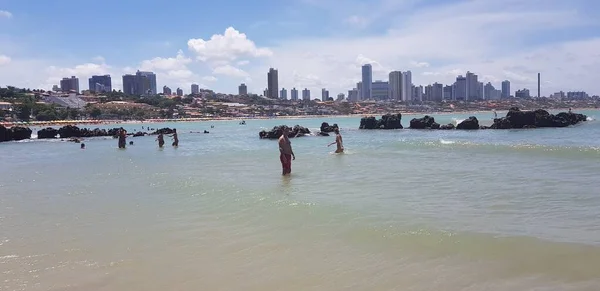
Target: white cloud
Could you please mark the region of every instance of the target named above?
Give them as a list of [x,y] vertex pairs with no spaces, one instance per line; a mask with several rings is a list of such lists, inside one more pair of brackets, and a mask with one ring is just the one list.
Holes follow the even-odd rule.
[[202,80],[206,82],[215,82],[219,80],[216,77],[212,76],[204,76],[203,78],[202,76]]
[[247,65],[250,63],[248,60],[240,60],[242,61],[238,61],[237,64],[238,66],[242,66]]
[[248,73],[243,70],[233,66],[229,65],[223,65],[217,67],[213,69],[213,74],[219,75],[223,75],[233,77],[248,77],[249,75]]
[[410,64],[412,67],[419,68],[425,68],[430,66],[429,63],[425,62],[421,62],[411,61]]
[[183,51],[179,50],[176,57],[167,58],[157,57],[150,60],[144,60],[141,64],[140,69],[145,71],[166,70],[164,71],[173,70],[181,70],[186,68],[186,65],[192,62],[192,60],[184,55]]
[[224,34],[214,34],[209,40],[199,39],[190,39],[188,42],[188,48],[197,55],[197,58],[202,61],[222,60],[231,61],[243,56],[250,57],[267,57],[273,54],[270,49],[257,47],[254,42],[247,38],[246,34],[240,32],[232,27],[230,27],[225,30]]
[[11,58],[5,55],[0,55],[0,66],[6,65],[10,63],[11,62]]
[[3,10],[0,10],[0,18],[12,18],[12,16],[13,16],[11,12]]

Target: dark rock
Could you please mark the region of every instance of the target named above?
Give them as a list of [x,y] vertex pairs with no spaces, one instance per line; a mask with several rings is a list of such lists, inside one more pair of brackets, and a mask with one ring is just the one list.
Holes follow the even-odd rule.
[[279,125],[281,126],[276,126],[272,129],[269,131],[262,130],[264,131],[259,132],[259,138],[264,139],[277,139],[282,135],[284,127],[285,128],[291,129],[290,130],[288,137],[290,138],[299,137],[303,136],[308,135],[311,133],[309,129],[298,125],[296,125],[292,128],[289,127],[285,125]]
[[440,129],[443,130],[451,130],[455,129],[455,128],[454,124],[450,123],[449,124],[440,126]]
[[133,137],[139,137],[147,135],[147,133],[146,132],[138,131],[140,132],[135,132],[133,135]]
[[325,133],[332,132],[336,129],[339,129],[339,126],[336,124],[334,124],[330,126],[327,122],[323,122],[321,125],[320,130],[320,132]]
[[439,129],[439,124],[436,123],[433,117],[427,115],[421,118],[413,118],[410,122],[410,128],[413,129],[431,129],[434,124],[438,124],[437,125]]
[[381,119],[377,120],[374,116],[367,117],[363,117],[360,124],[359,129],[403,129],[401,122],[402,115],[400,113],[396,114],[389,114],[383,115]]
[[361,118],[359,129],[374,129],[378,128],[377,125],[377,119],[373,116],[368,116],[370,117],[365,117]]
[[330,134],[328,133],[323,132],[319,132],[318,135],[323,136],[330,136]]
[[76,126],[71,125],[67,125],[62,127],[58,130],[60,137],[60,138],[64,138],[81,137],[81,130]]
[[13,138],[9,135],[11,131],[2,125],[0,125],[0,142],[4,142],[9,141]]
[[435,122],[431,124],[431,129],[440,129],[440,124],[439,124]]
[[57,129],[51,127],[47,127],[47,128],[39,130],[37,133],[38,139],[51,139],[56,138],[59,132]]
[[472,117],[467,118],[457,125],[456,129],[463,130],[475,130],[480,128],[478,120],[475,116],[470,116]]
[[161,134],[165,135],[169,135],[174,133],[174,129],[168,128],[162,128],[157,130],[150,134],[155,135]]
[[522,111],[515,107],[512,107],[505,117],[495,119],[491,128],[496,129],[540,128],[549,127],[566,127],[572,125],[574,125],[587,120],[587,116],[582,114],[561,112],[555,115],[551,114],[545,110],[541,109],[533,111]]

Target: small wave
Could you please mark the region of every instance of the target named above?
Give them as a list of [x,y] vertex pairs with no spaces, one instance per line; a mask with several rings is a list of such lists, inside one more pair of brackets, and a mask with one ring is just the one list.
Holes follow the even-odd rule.
[[592,121],[596,120],[594,117],[588,116],[586,120],[588,121]]
[[457,142],[448,140],[440,139],[440,143],[443,144],[447,145],[450,144],[454,144]]
[[466,119],[452,118],[452,120],[456,126],[457,125]]

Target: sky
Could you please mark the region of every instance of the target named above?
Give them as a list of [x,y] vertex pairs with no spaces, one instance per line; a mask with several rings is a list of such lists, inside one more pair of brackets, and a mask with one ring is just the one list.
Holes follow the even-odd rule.
[[390,70],[411,71],[414,85],[425,85],[437,82],[450,85],[458,75],[474,71],[483,82],[490,82],[499,89],[502,80],[511,80],[511,90],[529,88],[533,95],[537,86],[537,73],[541,72],[543,97],[558,91],[587,91],[589,95],[600,94],[600,1],[586,0],[276,0],[167,1],[115,0],[94,1],[72,0],[0,0],[0,86],[49,89],[63,77],[78,76],[81,89],[86,89],[90,75],[111,74],[114,88],[122,89],[122,75],[140,70],[155,71],[159,90],[164,85],[189,92],[192,84],[224,93],[236,93],[239,83],[246,83],[250,92],[261,94],[267,85],[267,72],[270,66],[279,70],[279,88],[311,89],[313,98],[320,97],[321,88],[327,88],[333,97],[355,87],[361,76],[360,66],[369,62],[373,67],[373,80],[386,80]]

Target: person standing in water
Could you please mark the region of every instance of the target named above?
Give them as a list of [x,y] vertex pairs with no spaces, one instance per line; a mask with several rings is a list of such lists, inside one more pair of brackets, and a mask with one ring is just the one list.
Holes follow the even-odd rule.
[[121,148],[125,148],[126,146],[126,135],[127,133],[125,129],[121,128],[119,131],[118,138],[118,147]]
[[328,145],[328,147],[334,144],[337,144],[337,148],[335,152],[336,153],[343,153],[344,150],[342,137],[340,133],[338,128],[335,128],[334,131],[336,135],[336,140]]
[[161,131],[158,136],[156,140],[158,141],[159,148],[162,148],[163,147],[165,142],[164,139],[163,133]]
[[279,145],[280,157],[280,161],[282,165],[282,175],[286,175],[291,174],[291,166],[292,160],[295,160],[295,156],[293,152],[289,138],[289,127],[283,127],[282,134],[278,141]]
[[173,141],[172,146],[177,147],[179,142],[177,133],[176,129],[173,129],[173,135],[172,133]]

